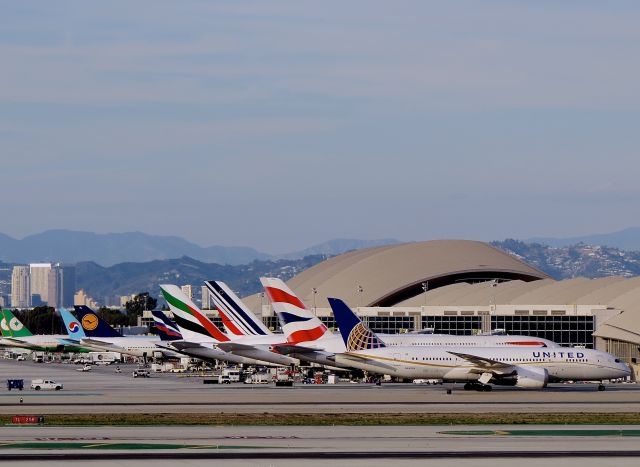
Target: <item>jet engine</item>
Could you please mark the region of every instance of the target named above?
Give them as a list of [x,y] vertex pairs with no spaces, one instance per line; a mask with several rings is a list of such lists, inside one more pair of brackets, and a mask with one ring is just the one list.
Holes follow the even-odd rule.
[[525,388],[542,388],[546,387],[549,379],[548,371],[544,368],[528,368],[518,367],[516,377],[515,375],[516,381],[515,386]]
[[549,380],[548,371],[544,368],[530,368],[518,367],[513,372],[507,375],[495,375],[489,382],[492,384],[506,386],[515,386],[523,388],[545,388]]

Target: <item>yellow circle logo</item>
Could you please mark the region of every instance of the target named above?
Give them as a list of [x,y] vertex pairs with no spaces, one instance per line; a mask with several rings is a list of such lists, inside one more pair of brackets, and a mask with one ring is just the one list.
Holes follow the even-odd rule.
[[96,315],[94,314],[86,314],[82,319],[81,324],[82,322],[82,327],[86,330],[91,331],[97,328],[98,324],[98,319]]

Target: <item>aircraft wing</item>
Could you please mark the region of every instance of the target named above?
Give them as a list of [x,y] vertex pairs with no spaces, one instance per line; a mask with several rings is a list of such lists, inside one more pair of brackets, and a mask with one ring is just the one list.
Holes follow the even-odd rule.
[[[368,365],[379,367],[382,370],[396,370],[396,368],[392,366],[383,363],[377,360],[372,359],[364,355],[353,353],[344,353],[338,354],[341,358],[341,360],[365,363]],[[341,364],[345,363],[344,361],[340,361]]]
[[455,352],[447,352],[465,360],[471,363],[476,366],[483,371],[496,371],[500,372],[513,369],[513,365],[484,357],[477,356],[472,354],[461,353]]
[[220,349],[226,352],[230,352],[231,353],[239,351],[245,351],[250,350],[248,351],[259,350],[254,346],[245,344],[229,342],[225,342],[223,343],[218,343],[217,346]]
[[115,351],[124,350],[124,347],[108,342],[90,338],[83,338],[80,342],[81,345],[91,346],[95,347],[112,349]]
[[202,349],[209,348],[210,350],[210,347],[205,347],[202,345],[198,343],[186,341],[174,341],[169,344],[170,348],[173,348],[179,351],[191,349]]
[[316,353],[320,351],[320,349],[318,349],[292,344],[276,344],[272,346],[272,350],[285,355],[290,354],[311,354]]
[[30,345],[30,344],[17,338],[7,337],[3,337],[2,339],[16,345],[16,346],[21,347],[25,347]]

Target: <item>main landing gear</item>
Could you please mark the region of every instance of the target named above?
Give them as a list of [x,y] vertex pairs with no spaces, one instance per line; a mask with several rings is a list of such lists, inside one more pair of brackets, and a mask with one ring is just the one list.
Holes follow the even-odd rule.
[[468,391],[471,390],[475,390],[479,392],[489,392],[492,390],[492,386],[484,384],[472,382],[466,382],[464,386],[464,390]]
[[604,384],[600,383],[598,386],[598,391],[605,391],[606,387]]

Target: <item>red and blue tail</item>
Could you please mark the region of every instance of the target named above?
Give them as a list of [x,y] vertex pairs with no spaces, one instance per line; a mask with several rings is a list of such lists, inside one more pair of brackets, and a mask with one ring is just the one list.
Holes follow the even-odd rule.
[[314,341],[323,337],[328,329],[317,317],[307,310],[304,304],[282,280],[275,278],[260,278],[261,282],[281,323],[286,338],[289,343],[296,343]]

